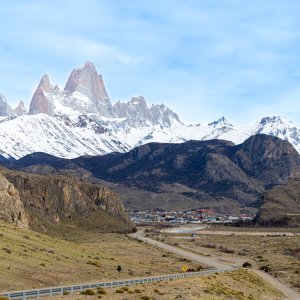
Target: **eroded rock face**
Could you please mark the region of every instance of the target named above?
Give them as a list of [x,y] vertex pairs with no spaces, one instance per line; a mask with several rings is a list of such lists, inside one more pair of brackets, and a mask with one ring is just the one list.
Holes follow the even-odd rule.
[[[127,216],[124,210],[123,204],[116,194],[106,187],[95,184],[91,184],[83,182],[70,176],[54,176],[30,174],[6,170],[2,172],[7,181],[14,185],[16,193],[18,193],[27,213],[30,217],[29,226],[31,229],[47,231],[48,226],[55,226],[68,220],[79,220],[84,227],[84,219],[95,228],[106,229],[103,231],[121,231],[125,232],[132,231],[134,225]],[[105,218],[103,219],[97,217],[98,212],[104,213]],[[109,221],[109,227],[105,222]]]
[[0,174],[0,219],[5,221],[9,223],[12,223],[20,227],[24,228],[28,228],[28,220],[27,215],[25,211],[23,203],[21,202],[19,194],[14,185],[9,182],[5,177]]
[[255,177],[256,179],[263,180],[266,184],[271,185],[282,183],[284,183],[289,176],[300,176],[300,159],[298,153],[288,141],[284,141],[278,138],[260,134],[251,137],[242,144],[236,146],[236,151],[234,154],[233,161],[249,175]]

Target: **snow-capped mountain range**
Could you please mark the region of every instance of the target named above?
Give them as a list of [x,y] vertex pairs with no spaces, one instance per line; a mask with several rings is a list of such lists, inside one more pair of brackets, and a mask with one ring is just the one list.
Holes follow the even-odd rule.
[[92,62],[87,62],[84,66],[73,70],[63,90],[51,84],[48,74],[43,76],[32,98],[28,113],[22,101],[15,110],[9,106],[4,96],[0,94],[0,154],[6,158],[13,158],[17,159],[34,152],[44,152],[58,157],[73,158],[84,155],[99,155],[114,152],[126,152],[136,146],[150,142],[159,142],[178,143],[190,140],[199,140],[222,139],[231,141],[236,144],[241,143],[251,135],[262,133],[279,137],[292,143],[299,153],[300,151],[300,128],[285,118],[277,116],[264,118],[254,124],[245,126],[236,126],[232,124],[223,117],[216,121],[208,124],[187,125],[180,121],[179,116],[163,104],[148,106],[143,97],[135,97],[127,102],[118,102],[112,104],[106,91],[102,76],[98,74]]

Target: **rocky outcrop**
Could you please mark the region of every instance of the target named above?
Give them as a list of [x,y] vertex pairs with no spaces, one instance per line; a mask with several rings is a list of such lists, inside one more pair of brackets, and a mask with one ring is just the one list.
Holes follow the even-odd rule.
[[286,184],[274,187],[272,190],[268,191],[264,194],[262,198],[262,202],[255,219],[256,223],[260,225],[267,226],[285,226],[300,227],[300,177],[290,178]]
[[263,181],[267,185],[274,185],[282,183],[286,181],[288,177],[300,175],[300,165],[299,154],[289,142],[266,135],[259,134],[249,138],[243,143],[235,147],[235,150],[232,156],[232,160],[248,175]]
[[4,176],[0,174],[0,219],[6,222],[11,223],[23,228],[28,228],[28,218],[25,212],[24,206],[20,199],[19,193],[18,192],[12,183],[9,182]]
[[34,115],[34,114],[43,113],[50,115],[54,115],[54,104],[52,99],[54,94],[55,94],[55,90],[52,86],[50,82],[50,80],[47,74],[42,77],[42,78],[38,86],[38,87],[33,96],[30,105],[29,114]]
[[132,231],[134,226],[125,213],[123,205],[117,195],[109,189],[101,185],[85,183],[70,176],[54,176],[30,174],[13,171],[4,170],[0,172],[15,189],[14,190],[21,200],[28,215],[29,225],[31,229],[47,231],[51,228],[55,228],[71,221],[74,226],[88,227],[104,232],[125,232]]

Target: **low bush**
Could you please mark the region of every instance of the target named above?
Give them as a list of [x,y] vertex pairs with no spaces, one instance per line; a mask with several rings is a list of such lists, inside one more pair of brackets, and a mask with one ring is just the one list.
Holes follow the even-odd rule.
[[244,263],[243,263],[242,267],[246,268],[251,267],[251,263],[247,262],[246,262]]
[[270,267],[266,265],[265,266],[261,266],[260,269],[261,270],[262,270],[268,273],[270,272]]
[[96,295],[96,292],[94,290],[90,289],[87,289],[81,292],[82,295],[86,295],[91,296]]
[[211,249],[216,248],[216,245],[214,244],[203,244],[200,246],[207,248],[213,248]]
[[107,293],[105,289],[101,288],[97,288],[97,294],[106,295]]

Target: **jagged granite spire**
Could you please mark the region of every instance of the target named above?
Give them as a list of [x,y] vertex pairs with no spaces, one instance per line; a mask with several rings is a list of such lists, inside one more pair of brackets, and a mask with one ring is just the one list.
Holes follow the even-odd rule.
[[92,62],[87,61],[82,68],[74,69],[71,73],[64,89],[64,93],[66,94],[66,98],[63,100],[64,105],[71,107],[73,109],[82,113],[95,113],[104,116],[108,117],[112,116],[112,106],[106,90],[104,84],[102,76],[98,74],[96,69]]
[[54,106],[53,102],[49,96],[53,89],[51,85],[50,80],[47,74],[45,74],[40,81],[39,85],[32,98],[30,105],[29,114],[34,115],[34,114],[43,113],[50,115],[54,115]]

